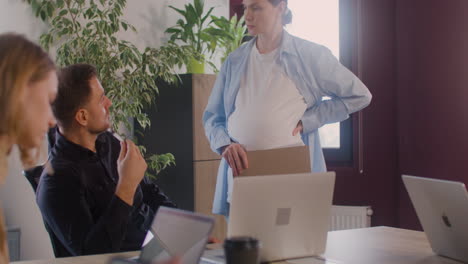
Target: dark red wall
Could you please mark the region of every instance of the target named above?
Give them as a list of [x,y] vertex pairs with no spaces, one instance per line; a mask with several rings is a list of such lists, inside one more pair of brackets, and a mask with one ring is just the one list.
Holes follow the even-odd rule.
[[237,14],[239,16],[240,16],[244,13],[243,12],[242,0],[230,0],[230,16],[234,16],[232,15]]
[[360,79],[367,85],[373,96],[373,100],[370,106],[364,110],[362,119],[363,147],[363,175],[356,170],[337,169],[337,177],[334,200],[334,204],[347,205],[371,205],[374,211],[372,218],[372,225],[379,225],[396,226],[397,222],[396,208],[397,204],[397,156],[395,100],[396,96],[395,79],[395,36],[394,32],[395,16],[394,0],[366,0],[355,6],[361,10],[356,14],[361,14],[357,24],[360,32],[355,33],[361,50],[359,58]]
[[[468,1],[464,0],[396,0],[397,58],[398,115],[399,125],[398,131],[399,141],[399,173],[427,177],[454,180],[468,183],[468,26]],[[399,186],[399,226],[407,228],[421,228],[406,192],[400,181]]]

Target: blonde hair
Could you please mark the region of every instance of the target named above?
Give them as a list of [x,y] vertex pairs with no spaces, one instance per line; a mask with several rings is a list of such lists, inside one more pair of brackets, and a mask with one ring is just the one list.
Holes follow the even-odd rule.
[[[17,121],[21,116],[21,105],[20,101],[24,96],[25,88],[30,84],[43,80],[49,72],[55,70],[55,65],[48,55],[41,47],[25,38],[24,36],[13,33],[0,34],[0,135],[10,140],[14,139],[20,129]],[[21,149],[21,159],[24,165],[30,165],[36,160],[33,156],[31,150]],[[16,143],[21,146],[21,142],[14,142]],[[5,154],[0,152],[0,156]],[[6,146],[0,146],[2,149]]]

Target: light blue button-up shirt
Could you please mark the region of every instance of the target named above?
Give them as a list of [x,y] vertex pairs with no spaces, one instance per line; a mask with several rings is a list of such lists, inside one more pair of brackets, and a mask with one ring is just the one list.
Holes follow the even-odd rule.
[[[284,71],[293,82],[304,98],[308,108],[301,119],[303,125],[302,138],[305,144],[310,146],[312,172],[326,172],[325,162],[319,139],[318,128],[326,124],[343,121],[348,118],[351,113],[358,111],[369,105],[372,97],[366,86],[351,72],[340,63],[326,47],[295,37],[284,31],[282,41],[279,50],[279,62]],[[222,147],[231,144],[231,139],[227,127],[227,121],[229,117],[235,110],[235,102],[240,86],[240,82],[248,63],[248,59],[252,48],[256,41],[255,38],[240,47],[229,55],[222,67],[215,83],[203,116],[203,121],[206,135],[214,152],[220,154]],[[229,204],[227,200],[228,188],[228,164],[223,158],[218,170],[217,181],[213,205],[213,213],[228,216],[229,212]],[[329,96],[330,100],[321,100],[325,96]]]

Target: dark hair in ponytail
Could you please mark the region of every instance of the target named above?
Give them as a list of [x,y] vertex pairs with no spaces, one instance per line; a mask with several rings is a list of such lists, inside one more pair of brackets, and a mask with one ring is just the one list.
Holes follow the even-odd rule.
[[269,1],[272,5],[277,6],[280,2],[284,1],[286,4],[286,10],[284,14],[282,19],[283,25],[286,25],[291,23],[292,22],[292,18],[293,16],[291,11],[288,7],[287,9],[288,0],[269,0]]

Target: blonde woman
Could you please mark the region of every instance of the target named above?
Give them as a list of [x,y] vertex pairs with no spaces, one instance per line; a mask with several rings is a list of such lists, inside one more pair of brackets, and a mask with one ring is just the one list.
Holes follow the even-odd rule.
[[[21,153],[21,159],[26,168],[34,164],[37,151],[35,151],[40,145],[49,127],[55,126],[55,120],[49,104],[55,99],[57,88],[57,78],[54,63],[40,47],[20,35],[10,33],[0,35],[0,163],[0,184],[4,183],[7,172],[7,158],[13,146],[17,145]],[[3,216],[0,211],[0,263],[8,263],[8,256],[5,227],[3,221]]]

